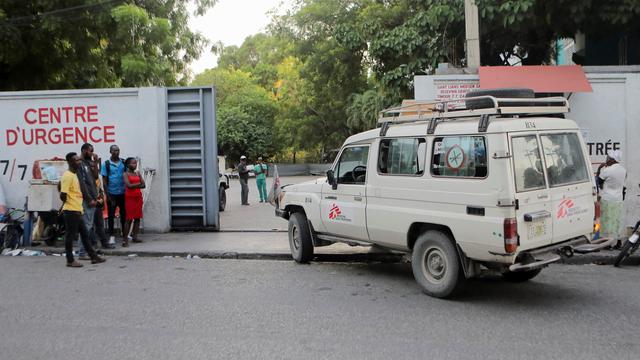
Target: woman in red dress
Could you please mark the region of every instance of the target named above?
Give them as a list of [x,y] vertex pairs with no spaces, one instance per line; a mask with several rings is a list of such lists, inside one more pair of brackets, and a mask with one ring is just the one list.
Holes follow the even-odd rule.
[[[133,243],[143,242],[137,238],[141,220],[143,216],[142,210],[143,206],[143,198],[141,189],[145,188],[145,183],[143,178],[137,169],[137,159],[130,157],[125,160],[125,167],[126,171],[123,174],[123,178],[125,185],[125,205],[126,221],[123,236],[122,247],[128,247],[128,237],[130,230]],[[133,223],[133,231],[131,229]]]

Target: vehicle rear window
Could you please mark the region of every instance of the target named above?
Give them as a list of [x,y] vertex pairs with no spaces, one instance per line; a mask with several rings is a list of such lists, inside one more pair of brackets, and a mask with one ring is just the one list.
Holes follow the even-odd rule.
[[516,190],[519,192],[541,189],[546,187],[538,141],[536,135],[530,135],[526,136],[512,137],[512,145],[514,169],[516,184]]
[[574,183],[589,181],[589,172],[586,165],[583,151],[577,133],[563,133],[561,134],[554,134],[542,135],[541,139],[544,156],[546,163],[549,182],[551,187]]
[[439,137],[434,139],[431,172],[433,176],[460,177],[468,177],[483,178],[487,176],[487,163],[485,139],[481,136],[453,136],[449,137]]
[[380,148],[378,160],[378,170],[380,174],[399,175],[423,175],[426,152],[426,140],[422,138],[396,138],[394,139],[383,139],[380,144]]

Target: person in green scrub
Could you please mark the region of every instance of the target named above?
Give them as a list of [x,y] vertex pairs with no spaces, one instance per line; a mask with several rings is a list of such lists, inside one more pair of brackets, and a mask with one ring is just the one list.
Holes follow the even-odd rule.
[[254,166],[254,170],[253,171],[256,176],[256,182],[260,198],[260,202],[267,202],[267,198],[266,179],[269,173],[267,164],[263,163],[262,157],[258,157],[257,162]]

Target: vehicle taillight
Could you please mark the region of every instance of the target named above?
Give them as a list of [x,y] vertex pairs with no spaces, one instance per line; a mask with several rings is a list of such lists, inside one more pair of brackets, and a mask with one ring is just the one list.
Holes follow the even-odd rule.
[[503,234],[504,232],[504,245],[506,253],[514,253],[517,249],[518,244],[517,223],[517,218],[505,218],[504,221]]
[[594,240],[598,238],[599,238],[599,232],[601,227],[600,222],[601,211],[601,207],[599,202],[595,202],[594,205],[595,210],[594,221],[594,225],[593,232],[595,236],[594,235]]

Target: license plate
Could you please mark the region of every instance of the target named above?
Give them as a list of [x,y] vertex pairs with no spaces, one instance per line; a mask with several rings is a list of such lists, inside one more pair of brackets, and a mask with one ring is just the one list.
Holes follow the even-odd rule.
[[528,224],[528,238],[535,238],[545,236],[547,233],[547,227],[546,222],[535,222],[537,223]]

